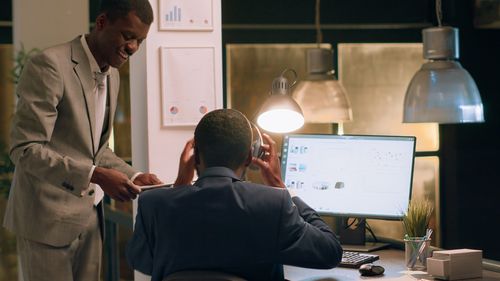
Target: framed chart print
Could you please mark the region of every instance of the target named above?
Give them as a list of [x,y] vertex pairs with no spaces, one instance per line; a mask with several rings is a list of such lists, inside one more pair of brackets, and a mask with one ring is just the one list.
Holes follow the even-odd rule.
[[[214,53],[215,51],[213,47],[161,47],[161,90],[162,112],[162,127],[175,126],[195,126],[204,114],[216,108],[215,93],[215,70]],[[190,80],[185,78],[190,76]]]
[[172,31],[213,31],[213,0],[159,0],[159,30]]

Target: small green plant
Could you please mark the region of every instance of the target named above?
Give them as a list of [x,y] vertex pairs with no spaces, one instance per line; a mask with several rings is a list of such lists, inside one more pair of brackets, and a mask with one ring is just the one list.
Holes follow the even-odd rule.
[[[0,141],[0,196],[4,196],[7,197],[9,192],[14,170],[14,166],[9,157],[8,150],[5,144]],[[11,82],[17,85],[23,69],[25,64],[30,58],[32,56],[40,51],[39,49],[35,48],[26,51],[23,44],[21,44],[21,48],[16,54],[14,58],[14,66],[11,70]]]
[[430,220],[434,209],[433,205],[430,201],[426,200],[412,200],[409,205],[407,212],[403,214],[402,221],[403,227],[406,236],[411,237],[423,237],[426,235]]
[[12,82],[17,85],[22,72],[24,66],[31,56],[35,55],[37,53],[41,51],[37,48],[33,48],[28,51],[25,49],[23,44],[21,44],[21,49],[17,52],[15,57],[14,58],[14,66],[12,70],[11,71]]
[[12,179],[14,168],[14,166],[9,157],[4,144],[0,142],[0,196],[4,196],[7,197],[8,195]]

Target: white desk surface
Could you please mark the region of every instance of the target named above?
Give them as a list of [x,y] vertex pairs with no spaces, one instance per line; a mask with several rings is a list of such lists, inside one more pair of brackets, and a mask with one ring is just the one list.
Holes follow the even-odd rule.
[[[435,280],[425,272],[419,271],[408,271],[404,264],[404,251],[392,249],[388,249],[386,250],[376,251],[371,253],[379,255],[380,259],[373,263],[382,266],[386,269],[383,275],[371,277],[365,277],[360,275],[357,269],[345,268],[338,267],[333,269],[325,270],[310,269],[291,266],[284,266],[285,278],[291,281],[330,281],[373,280],[378,280],[383,279],[384,281],[389,280],[400,280],[398,281]],[[486,270],[483,270],[483,277],[476,279],[468,279],[476,281],[482,280],[491,281],[500,281],[500,273]]]

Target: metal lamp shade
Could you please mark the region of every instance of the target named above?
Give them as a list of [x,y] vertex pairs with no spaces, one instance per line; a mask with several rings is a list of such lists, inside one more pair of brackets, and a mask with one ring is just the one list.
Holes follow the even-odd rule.
[[263,105],[257,118],[257,124],[263,129],[270,132],[279,133],[287,133],[298,129],[302,127],[304,123],[304,118],[301,109],[293,99],[289,95],[279,94],[272,94]]
[[327,80],[304,80],[298,83],[294,92],[293,93],[293,97],[301,107],[304,114],[305,121],[308,123],[338,123],[352,120],[352,111],[344,88],[338,80],[329,79]]
[[421,122],[432,122],[444,124],[449,123],[463,123],[484,122],[483,107],[480,95],[477,87],[474,81],[468,72],[462,68],[459,62],[453,61],[433,61],[424,64],[420,70],[415,75],[410,83],[406,93],[404,105],[404,123]]
[[405,97],[403,122],[407,123],[428,122],[444,124],[449,123],[465,123],[484,122],[483,106],[477,86],[468,72],[455,60],[459,58],[458,45],[458,29],[446,26],[428,28],[423,30],[424,58],[429,59],[413,77],[407,89]]

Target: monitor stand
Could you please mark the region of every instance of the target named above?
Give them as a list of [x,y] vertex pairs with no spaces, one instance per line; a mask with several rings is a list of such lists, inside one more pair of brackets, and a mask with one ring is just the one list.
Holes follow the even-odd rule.
[[339,230],[340,242],[344,251],[348,251],[367,252],[378,250],[389,246],[389,243],[371,242],[367,242],[365,236],[366,226],[366,222],[364,218],[358,218],[356,222],[352,223],[349,218],[341,218],[340,221]]
[[365,242],[365,244],[361,245],[343,244],[342,242],[342,247],[344,251],[367,252],[369,252],[379,250],[388,247],[389,245],[388,243],[374,242]]

